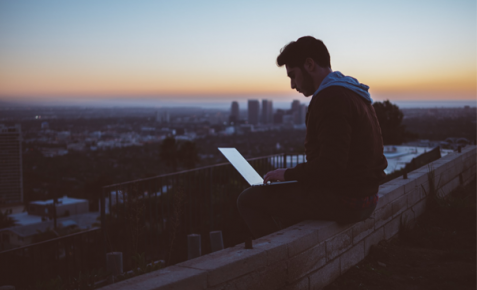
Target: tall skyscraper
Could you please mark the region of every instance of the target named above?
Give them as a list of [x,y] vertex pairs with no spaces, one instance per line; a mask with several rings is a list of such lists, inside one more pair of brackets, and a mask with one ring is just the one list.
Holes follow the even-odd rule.
[[301,118],[300,101],[298,100],[293,100],[292,104],[291,105],[291,114],[293,119],[293,123],[296,124],[301,124]]
[[299,113],[298,122],[299,120],[298,124],[305,124],[306,122],[306,115],[308,107],[304,104],[301,104],[299,108]]
[[239,106],[238,102],[234,101],[233,101],[231,105],[231,113],[229,118],[229,122],[235,124],[237,124],[239,120]]
[[170,115],[168,111],[166,110],[167,111],[157,112],[156,113],[156,122],[161,123],[170,123]]
[[291,108],[292,114],[299,111],[300,103],[300,101],[298,100],[293,100],[292,105],[291,103]]
[[260,104],[258,100],[248,100],[248,123],[253,125],[257,125],[259,121],[259,118]]
[[18,123],[17,125],[8,127],[0,123],[0,204],[17,203],[23,202],[22,158],[21,135],[21,127]]
[[270,100],[269,99],[268,106],[268,111],[267,122],[268,124],[272,124],[273,122],[273,102]]
[[285,114],[284,110],[279,109],[278,108],[273,116],[273,123],[276,124],[282,124],[283,122],[283,117]]
[[262,100],[262,111],[261,120],[262,124],[271,124],[273,121],[273,104],[271,100]]

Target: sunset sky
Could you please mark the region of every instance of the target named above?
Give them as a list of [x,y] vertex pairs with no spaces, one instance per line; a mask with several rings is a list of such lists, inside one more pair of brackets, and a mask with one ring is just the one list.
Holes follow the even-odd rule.
[[284,102],[301,96],[291,89],[284,68],[277,67],[275,61],[280,49],[289,42],[305,35],[311,35],[324,41],[330,51],[332,69],[354,77],[369,86],[375,100],[476,100],[477,57],[476,0],[332,1],[81,1],[5,0],[0,2],[0,100],[37,101],[115,100],[119,99],[138,100],[213,101],[229,101],[233,99],[266,98]]

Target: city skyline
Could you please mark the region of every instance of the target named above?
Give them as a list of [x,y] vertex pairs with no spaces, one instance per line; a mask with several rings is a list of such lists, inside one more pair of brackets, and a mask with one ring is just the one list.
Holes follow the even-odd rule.
[[[369,0],[358,4],[351,1],[340,3],[316,3],[308,1],[280,5],[271,2],[235,4],[213,3],[198,4],[191,2],[162,4],[150,1],[132,4],[124,2],[77,3],[21,1],[0,3],[0,101],[51,103],[101,103],[116,104],[124,102],[203,103],[242,101],[249,99],[269,99],[275,104],[301,98],[304,103],[308,100],[291,89],[284,69],[276,66],[275,59],[283,45],[305,35],[311,35],[323,40],[330,50],[332,69],[354,77],[369,86],[374,100],[408,101],[476,100],[476,53],[475,2],[466,0],[459,1],[382,3]],[[296,11],[300,5],[306,8],[295,16],[288,11]]]

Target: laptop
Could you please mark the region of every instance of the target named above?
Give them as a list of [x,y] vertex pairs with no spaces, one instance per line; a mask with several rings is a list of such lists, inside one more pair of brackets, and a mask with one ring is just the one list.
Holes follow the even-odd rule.
[[226,158],[234,167],[244,178],[248,182],[250,186],[266,186],[277,185],[284,184],[295,183],[298,181],[285,181],[273,182],[265,184],[263,182],[263,178],[259,175],[242,155],[234,148],[218,148],[220,151]]

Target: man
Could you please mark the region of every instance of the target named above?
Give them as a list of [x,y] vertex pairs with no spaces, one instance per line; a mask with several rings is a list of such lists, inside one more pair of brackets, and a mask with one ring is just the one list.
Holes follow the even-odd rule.
[[238,199],[238,208],[254,239],[267,235],[280,229],[274,217],[284,218],[292,222],[309,219],[333,220],[344,223],[361,221],[369,217],[375,209],[378,199],[377,195],[380,181],[385,175],[384,170],[387,166],[387,161],[383,154],[383,147],[381,131],[368,91],[369,87],[352,78],[331,70],[330,56],[326,47],[321,40],[306,36],[288,44],[281,51],[277,59],[277,65],[286,67],[287,74],[291,81],[291,88],[295,89],[306,97],[312,96],[306,118],[305,151],[307,162],[298,165],[294,168],[273,170],[265,175],[264,182],[297,180],[297,183],[270,186],[252,187],[242,192]]

